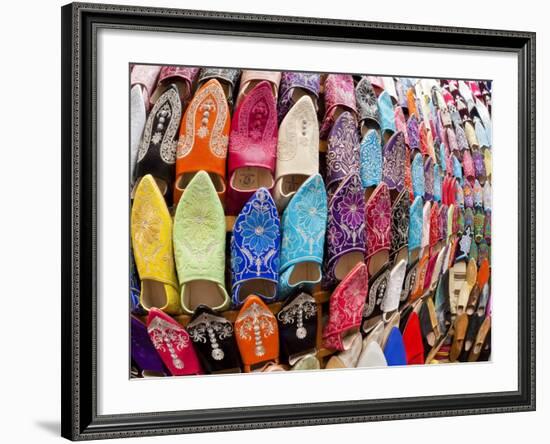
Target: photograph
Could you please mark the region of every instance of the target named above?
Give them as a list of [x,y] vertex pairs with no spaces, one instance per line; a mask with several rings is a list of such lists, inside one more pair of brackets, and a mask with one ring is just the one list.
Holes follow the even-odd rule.
[[385,74],[255,70],[244,68],[148,64],[142,61],[128,64],[129,142],[128,210],[130,227],[128,271],[129,308],[127,321],[129,326],[128,375],[132,379],[225,374],[348,369],[422,365],[464,365],[491,360],[492,293],[491,288],[492,164],[492,80],[484,79],[405,77]]

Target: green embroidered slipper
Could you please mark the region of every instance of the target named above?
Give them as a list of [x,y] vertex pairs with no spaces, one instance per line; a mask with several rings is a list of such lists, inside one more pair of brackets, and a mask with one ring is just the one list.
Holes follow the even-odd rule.
[[183,308],[188,313],[192,313],[201,303],[215,310],[223,310],[227,308],[229,303],[229,298],[225,288],[224,274],[225,266],[225,242],[226,236],[224,211],[214,186],[208,174],[204,171],[200,171],[192,179],[178,204],[174,219],[173,240],[176,266],[180,287],[180,297]]

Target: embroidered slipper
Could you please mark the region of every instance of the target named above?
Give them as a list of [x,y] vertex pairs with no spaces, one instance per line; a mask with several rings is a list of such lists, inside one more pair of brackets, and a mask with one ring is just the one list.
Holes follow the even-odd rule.
[[330,297],[329,308],[329,318],[322,335],[324,347],[337,350],[345,350],[350,348],[355,333],[358,332],[362,317],[363,309],[368,289],[368,274],[366,265],[359,262],[336,288]]
[[431,206],[429,218],[429,245],[433,252],[437,253],[441,247],[440,241],[441,239],[439,219],[440,210],[437,202],[434,202]]
[[327,249],[325,257],[324,287],[329,288],[346,277],[355,265],[363,262],[366,250],[365,209],[364,193],[361,186],[358,174],[353,174],[344,180],[329,201],[327,225]]
[[414,114],[411,114],[407,122],[407,132],[410,150],[420,150],[420,140],[418,120]]
[[391,271],[387,283],[387,288],[384,296],[380,304],[380,308],[383,314],[382,317],[385,323],[399,307],[400,300],[407,266],[407,261],[403,259],[396,264]]
[[401,334],[397,327],[393,327],[390,332],[384,348],[384,355],[386,359],[388,366],[407,365],[407,356],[405,348]]
[[471,150],[467,149],[463,151],[462,163],[464,174],[465,179],[466,178],[467,182],[465,182],[464,187],[467,183],[473,185],[475,180],[475,170],[472,156],[470,151]]
[[204,374],[188,333],[181,325],[169,316],[156,308],[151,308],[147,318],[147,330],[153,345],[171,374],[175,376],[192,375]]
[[477,276],[477,284],[480,289],[485,287],[489,280],[490,274],[490,267],[488,259],[483,259],[480,263],[480,264]]
[[402,132],[404,136],[405,143],[408,147],[409,141],[408,139],[407,126],[403,108],[399,107],[399,106],[395,108],[394,113],[395,127],[396,125],[396,132]]
[[410,211],[410,203],[408,190],[404,189],[397,197],[394,202],[391,211],[391,241],[390,260],[395,263],[403,259],[408,260],[408,235]]
[[420,197],[424,198],[425,188],[424,163],[422,154],[418,153],[414,157],[411,166],[411,177],[414,197]]
[[471,185],[470,184],[467,180],[462,188],[464,197],[464,207],[469,208],[473,208],[474,206],[474,202],[473,189]]
[[357,84],[355,88],[355,95],[359,119],[361,126],[362,132],[366,133],[368,129],[376,129],[380,127],[380,119],[376,94],[372,85],[367,76],[362,76],[360,81]]
[[382,181],[372,194],[366,204],[365,218],[366,222],[366,242],[367,248],[366,261],[370,277],[379,271],[384,264],[388,262],[391,245],[391,200],[388,188],[386,184]]
[[473,192],[474,207],[477,208],[481,208],[483,205],[483,189],[480,184],[480,182],[476,179],[474,183]]
[[143,89],[141,85],[137,84],[132,87],[130,94],[130,176],[131,184],[133,185],[139,147],[146,121],[147,115],[147,108]]
[[234,102],[235,89],[241,75],[241,70],[237,69],[207,68],[201,68],[198,77],[198,82],[199,88],[206,83],[213,79],[217,80],[222,87],[224,94],[229,105],[231,108]]
[[413,311],[409,317],[402,337],[406,355],[407,365],[418,365],[424,364],[424,350],[418,314]]
[[[455,155],[452,155],[453,175],[456,181],[457,181],[461,184],[463,184],[463,178],[462,165],[459,160]],[[454,191],[454,186],[453,189]]]
[[411,168],[410,151],[408,147],[405,147],[405,163],[404,167],[405,171],[404,178],[404,189],[409,195],[409,199],[412,200],[414,199],[413,189],[412,185]]
[[267,83],[274,98],[277,99],[280,81],[281,81],[281,72],[274,71],[243,70],[241,75],[240,86],[236,104],[238,106],[260,83]]
[[396,189],[399,193],[404,187],[404,182],[406,158],[407,153],[403,133],[401,132],[396,132],[383,147],[383,160],[382,179],[387,185],[390,190]]
[[320,129],[320,138],[324,140],[326,139],[334,123],[340,114],[346,111],[355,116],[357,112],[353,79],[351,75],[337,74],[329,74],[326,78],[324,86],[325,90],[324,94],[325,112]]
[[439,327],[441,334],[446,335],[451,324],[452,317],[450,299],[450,270],[445,270],[442,274],[437,286],[434,303]]
[[350,340],[351,344],[349,349],[342,351],[337,354],[332,356],[327,363],[325,369],[346,368],[355,368],[362,350],[362,337],[360,332],[356,332]]
[[490,142],[485,129],[479,117],[475,117],[474,120],[474,124],[476,136],[478,140],[479,145],[481,149],[490,147]]
[[464,343],[469,321],[468,315],[465,312],[457,316],[454,324],[454,328],[453,339],[450,352],[449,357],[450,362],[456,362],[458,359],[464,347]]
[[187,331],[193,343],[200,360],[203,369],[208,373],[240,373],[241,363],[239,354],[234,334],[233,324],[225,318],[216,314],[212,309],[204,305],[200,305],[196,310],[187,327]]
[[455,263],[449,270],[449,292],[450,306],[451,312],[453,316],[457,314],[458,304],[460,292],[462,287],[466,283],[466,278],[467,266],[465,261],[462,260]]
[[229,179],[228,201],[230,213],[234,214],[238,213],[244,204],[258,188],[263,188],[271,189],[274,184],[274,176],[277,147],[277,126],[276,103],[271,84],[264,80],[250,91],[237,107],[232,119],[229,143],[228,173]]
[[314,355],[307,355],[300,358],[292,368],[291,370],[295,371],[306,370],[317,370],[321,369],[319,359]]
[[475,173],[476,177],[479,181],[481,185],[485,184],[487,178],[487,174],[485,166],[485,160],[484,156],[480,150],[473,150],[472,156],[473,158]]
[[484,236],[485,219],[485,215],[482,209],[478,208],[475,213],[474,218],[474,237],[475,241],[479,243],[483,238]]
[[392,103],[397,104],[398,99],[395,84],[393,77],[384,76],[382,77],[381,77],[383,85],[384,91],[386,91],[392,99]]
[[382,167],[383,163],[382,156],[382,150],[379,132],[374,129],[369,129],[366,133],[360,145],[360,175],[363,188],[374,187],[378,185],[382,179]]
[[245,205],[235,221],[231,243],[232,297],[233,306],[239,307],[250,294],[254,294],[268,302],[276,301],[277,295],[277,288],[279,268],[280,233],[280,223],[278,214],[273,200],[267,189],[260,187]]
[[406,92],[409,115],[414,116],[417,120],[419,117],[419,112],[417,108],[415,90],[413,86],[411,85]]
[[411,287],[410,294],[408,300],[409,303],[411,303],[422,297],[424,294],[426,278],[427,273],[430,260],[429,253],[426,251],[422,257],[418,261],[415,279],[414,286]]
[[319,96],[320,86],[320,74],[287,71],[282,73],[280,83],[278,105],[278,120],[280,124],[288,112],[296,104],[304,97],[309,97],[314,105],[315,115],[316,117],[317,104]]
[[131,328],[130,332],[131,342],[131,358],[137,367],[140,375],[145,377],[150,376],[162,376],[169,375],[148,334],[146,325],[140,321],[137,317],[131,315]]
[[479,149],[479,142],[478,142],[473,123],[471,121],[468,121],[464,122],[464,131],[466,135],[467,140],[471,150],[475,150]]
[[[170,201],[170,195],[174,172],[174,165],[176,157],[176,145],[175,138],[180,124],[182,108],[177,87],[173,84],[155,103],[147,119],[137,154],[136,179],[135,183],[138,184],[140,179],[150,173],[155,179],[162,194]],[[133,193],[135,198],[136,187]]]
[[302,292],[289,299],[277,314],[279,330],[281,352],[281,356],[287,359],[290,365],[294,365],[304,354],[316,353],[316,345],[318,321],[318,313],[316,301],[311,295]]
[[234,327],[237,343],[244,367],[244,372],[249,372],[268,361],[274,361],[277,365],[279,356],[279,333],[276,318],[262,300],[257,296],[252,294],[246,298],[236,318]]
[[282,212],[292,197],[303,183],[311,176],[319,172],[319,131],[316,113],[313,103],[310,97],[306,95],[299,99],[285,116],[280,126],[278,136],[276,169],[274,197],[280,212]]
[[439,226],[440,242],[445,243],[447,239],[447,217],[448,209],[447,205],[441,205],[439,211]]
[[202,304],[217,310],[223,310],[229,307],[230,300],[225,288],[225,252],[226,236],[224,211],[213,184],[205,171],[199,171],[192,179],[175,212],[173,234],[174,254],[180,289],[180,296],[182,307],[186,313],[193,313],[198,306]]
[[311,291],[314,284],[321,282],[321,270],[323,259],[325,234],[327,219],[327,198],[323,180],[319,174],[315,174],[304,182],[287,207],[283,214],[282,221],[282,238],[280,262],[279,297],[284,298],[289,296],[293,290],[299,287]]
[[172,229],[172,220],[164,199],[152,175],[145,175],[137,185],[131,212],[131,237],[134,256],[141,283],[140,302],[145,311],[155,307],[172,314],[177,314],[181,312],[178,290],[178,283],[173,258]]
[[166,91],[171,88],[171,85],[175,85],[177,88],[181,102],[185,102],[190,97],[194,84],[199,72],[199,68],[192,67],[170,66],[163,66],[160,71],[156,87],[150,98],[151,103],[155,104]]
[[460,287],[457,299],[457,307],[456,312],[458,316],[465,312],[467,307],[470,294],[474,286],[476,285],[476,281],[478,272],[476,262],[474,259],[470,259],[467,264],[466,271],[465,280],[461,287]]
[[182,120],[177,147],[176,172],[176,180],[174,188],[174,204],[177,204],[186,188],[197,172],[203,170],[208,173],[221,201],[224,202],[226,188],[225,184],[226,162],[230,124],[230,113],[228,103],[221,85],[216,79],[212,79],[198,89],[186,110]]
[[[470,352],[468,356],[468,362],[474,362],[480,360],[480,356],[484,348],[489,349],[489,355],[490,353],[490,340],[491,318],[489,315],[484,320],[480,327],[475,340],[475,343]],[[488,360],[488,356],[487,359],[482,360]]]
[[393,103],[390,95],[385,91],[378,96],[378,107],[380,118],[380,125],[382,137],[385,144],[396,131],[395,120],[395,116],[393,107]]
[[329,196],[341,184],[344,179],[352,174],[358,174],[360,162],[360,146],[356,118],[351,112],[344,111],[336,119],[329,132],[326,160],[326,184]]
[[392,268],[390,262],[386,262],[379,271],[370,278],[368,292],[362,315],[362,329],[364,333],[367,333],[379,323],[382,318],[381,302],[385,299],[388,286],[388,282]]
[[408,236],[409,256],[409,263],[414,262],[419,256],[421,244],[423,228],[423,201],[421,197],[414,198],[415,199],[410,207],[409,228]]
[[135,86],[138,86],[138,89],[143,100],[143,104],[146,112],[150,109],[151,105],[150,98],[156,86],[158,77],[162,67],[158,65],[134,65],[131,71],[130,80],[131,89],[134,90]]
[[431,218],[430,220],[431,210],[431,202],[425,201],[423,208],[423,219],[422,228],[421,249],[424,253],[427,251],[430,244],[430,224]]
[[433,195],[435,201],[437,202],[441,202],[442,200],[442,177],[443,175],[440,167],[438,164],[434,164],[434,182],[433,189],[434,187]]

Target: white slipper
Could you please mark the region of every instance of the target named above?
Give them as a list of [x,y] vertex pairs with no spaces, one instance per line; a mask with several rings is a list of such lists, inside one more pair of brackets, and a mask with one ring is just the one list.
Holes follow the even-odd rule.
[[387,289],[384,297],[381,303],[381,309],[383,313],[382,317],[385,322],[389,319],[392,313],[398,309],[406,271],[407,267],[407,261],[403,258],[392,269],[389,276]]

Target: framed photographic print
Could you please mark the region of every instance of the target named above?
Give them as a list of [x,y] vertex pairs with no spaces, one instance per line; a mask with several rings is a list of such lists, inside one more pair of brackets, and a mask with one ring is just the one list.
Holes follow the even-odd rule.
[[535,37],[534,33],[443,27],[74,3],[62,7],[62,231],[62,436],[76,440],[519,411],[535,409]]

